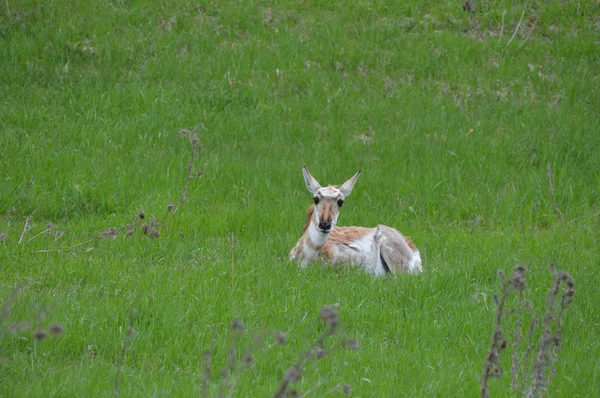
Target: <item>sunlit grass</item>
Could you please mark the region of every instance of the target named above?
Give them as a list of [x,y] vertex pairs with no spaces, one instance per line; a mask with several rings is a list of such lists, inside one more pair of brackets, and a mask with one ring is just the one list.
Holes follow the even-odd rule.
[[[532,302],[543,306],[551,281],[549,262],[571,273],[578,292],[564,322],[562,346],[550,390],[552,396],[593,396],[599,394],[597,310],[600,160],[596,6],[595,2],[527,4],[523,20],[511,43],[526,2],[485,4],[471,15],[454,2],[384,3],[284,3],[86,2],[6,2],[0,6],[0,171],[1,295],[3,304],[16,284],[26,284],[13,304],[11,321],[34,321],[43,308],[46,326],[56,321],[65,327],[61,336],[37,342],[30,334],[5,334],[0,343],[0,392],[13,396],[110,396],[132,310],[137,334],[125,356],[119,387],[121,396],[200,395],[205,351],[217,336],[211,393],[217,394],[220,368],[226,363],[231,321],[239,317],[249,328],[241,347],[252,345],[252,335],[264,327],[266,348],[256,354],[254,367],[240,375],[235,396],[275,395],[284,375],[323,330],[317,314],[324,305],[333,305],[340,312],[340,339],[353,338],[361,344],[357,351],[339,350],[309,366],[296,386],[302,393],[323,382],[313,394],[320,397],[340,383],[351,385],[355,396],[473,396],[479,393],[479,380],[494,324],[493,294],[500,287],[496,270],[525,265]],[[319,264],[301,271],[286,256],[299,237],[310,198],[301,177],[302,163],[323,183],[340,183],[361,169],[362,175],[341,214],[340,225],[392,225],[410,237],[423,253],[423,275],[376,279],[352,269],[335,269]],[[190,137],[180,133],[183,128],[198,135],[198,153],[186,193],[188,201],[179,205],[191,155]],[[125,227],[115,237],[92,239],[105,230],[135,222],[139,210],[146,214],[128,238]],[[158,239],[141,231],[153,215],[160,222]],[[565,218],[559,221],[546,174],[550,164],[556,204]],[[508,394],[508,381],[492,382],[492,393]],[[273,344],[275,330],[288,334],[286,346]],[[164,219],[169,202],[179,207]],[[23,227],[30,214],[30,230]]]

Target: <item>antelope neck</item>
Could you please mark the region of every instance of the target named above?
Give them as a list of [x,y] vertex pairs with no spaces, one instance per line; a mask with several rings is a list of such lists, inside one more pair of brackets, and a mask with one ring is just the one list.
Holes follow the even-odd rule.
[[330,232],[333,228],[328,232],[324,232],[320,231],[317,225],[318,221],[317,220],[317,215],[313,214],[307,229],[308,236],[314,248],[319,249],[324,245],[329,237]]

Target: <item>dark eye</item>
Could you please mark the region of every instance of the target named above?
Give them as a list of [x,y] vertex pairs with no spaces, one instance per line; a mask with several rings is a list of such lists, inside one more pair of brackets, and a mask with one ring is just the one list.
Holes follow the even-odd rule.
[[338,206],[341,207],[342,207],[342,206],[344,203],[345,202],[341,199],[338,199],[337,202]]
[[320,199],[317,197],[312,198],[314,199],[314,203],[317,204],[320,202]]

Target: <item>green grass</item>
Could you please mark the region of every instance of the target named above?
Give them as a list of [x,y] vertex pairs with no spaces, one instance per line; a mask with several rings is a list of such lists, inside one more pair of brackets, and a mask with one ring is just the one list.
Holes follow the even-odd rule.
[[[235,396],[268,396],[275,393],[285,373],[325,328],[317,317],[323,304],[336,305],[344,328],[331,344],[351,338],[360,342],[358,351],[339,350],[308,366],[296,387],[303,393],[322,381],[314,396],[321,396],[339,383],[352,385],[354,396],[476,396],[495,318],[492,295],[500,286],[496,271],[520,264],[528,268],[529,297],[541,312],[551,283],[549,262],[572,274],[578,293],[564,320],[562,342],[550,390],[551,396],[599,396],[600,318],[597,311],[600,165],[600,82],[598,10],[596,2],[528,2],[519,32],[508,46],[526,3],[502,1],[481,4],[471,17],[455,2],[233,2],[131,1],[9,2],[0,5],[0,232],[7,234],[0,248],[0,296],[5,304],[14,286],[26,282],[7,321],[34,320],[42,308],[47,313],[43,325],[58,321],[66,330],[60,337],[36,342],[30,333],[5,335],[0,342],[0,396],[111,396],[132,307],[137,335],[126,354],[119,387],[122,396],[199,396],[203,374],[203,352],[216,339],[211,393],[216,393],[232,336],[228,325],[238,317],[250,328],[238,343],[240,350],[252,345],[251,335],[265,328],[265,347],[256,353],[255,366],[240,375]],[[341,214],[340,225],[392,225],[411,237],[422,253],[425,272],[421,276],[375,279],[354,269],[335,269],[317,264],[303,271],[286,258],[298,238],[310,200],[300,173],[304,163],[321,183],[340,184],[361,168],[362,175]],[[141,235],[103,239],[63,252],[46,251],[85,242],[89,232],[125,225],[141,210],[162,220],[169,202],[178,203],[187,173],[191,145],[178,131],[198,125],[201,150],[193,171],[204,171],[204,178],[190,180],[186,203],[161,226],[159,239]],[[492,395],[509,395],[510,365],[506,362],[504,379],[492,381]],[[48,223],[68,233],[55,243],[43,233]],[[557,219],[547,175],[550,163],[556,201],[565,218]],[[285,346],[273,345],[272,330],[283,330],[289,337]],[[18,245],[28,215],[32,226]]]

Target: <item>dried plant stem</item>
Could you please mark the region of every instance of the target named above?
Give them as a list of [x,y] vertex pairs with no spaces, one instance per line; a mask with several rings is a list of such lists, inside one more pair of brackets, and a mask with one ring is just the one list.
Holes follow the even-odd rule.
[[[237,355],[236,346],[237,344],[235,342],[230,345],[228,353],[228,357],[227,362],[225,366],[221,371],[221,383],[217,395],[218,398],[223,398],[227,388],[228,382],[231,377],[235,375],[236,361]],[[231,384],[230,390],[235,388],[235,384]],[[231,395],[234,391],[230,391]]]
[[[128,228],[138,226],[139,224],[138,216],[136,215],[131,221],[125,225],[118,228],[111,228],[87,233],[82,235],[98,234],[84,241],[69,247],[60,246],[55,249],[47,249],[37,250],[36,253],[61,252],[65,252],[76,249],[91,243],[97,240],[110,236],[116,237],[118,233]],[[65,234],[63,234],[55,239],[56,241]]]
[[333,335],[337,332],[339,323],[339,315],[336,310],[329,306],[325,306],[321,309],[320,318],[326,322],[329,327],[320,335],[310,349],[300,355],[298,360],[294,366],[287,371],[279,388],[274,397],[279,398],[284,397],[288,388],[289,388],[290,383],[297,381],[301,376],[302,370],[308,361],[321,358],[329,353],[324,347],[324,343],[326,338]]
[[518,387],[519,375],[519,359],[518,350],[520,343],[522,335],[524,306],[523,301],[523,292],[521,289],[519,292],[518,305],[518,312],[515,331],[514,333],[513,350],[511,372],[512,374],[511,391],[516,391]]
[[529,4],[530,0],[528,0],[525,5],[522,12],[520,19],[516,27],[514,32],[507,45],[506,44],[506,48],[508,48],[514,39],[518,32],[520,28],[524,15]]
[[[497,306],[497,312],[495,329],[489,354],[485,361],[484,370],[481,380],[481,397],[490,397],[488,381],[493,377],[499,377],[503,374],[499,359],[502,351],[507,344],[502,335],[501,324],[506,316],[516,312],[516,325],[514,333],[512,346],[513,350],[511,371],[512,377],[510,388],[512,394],[516,393],[521,396],[536,397],[546,394],[550,379],[556,374],[554,366],[558,358],[558,348],[560,344],[561,336],[562,318],[567,307],[572,301],[575,294],[573,279],[565,272],[557,273],[555,267],[551,264],[554,280],[548,298],[544,317],[534,317],[529,327],[528,340],[524,355],[520,358],[519,349],[523,336],[523,323],[525,311],[530,311],[530,301],[524,299],[524,290],[526,289],[525,268],[521,266],[515,266],[515,270],[508,281],[505,276],[503,271],[498,272],[502,282],[502,297],[494,296]],[[514,308],[506,308],[510,292],[516,292],[518,296],[518,305]],[[535,331],[541,321],[544,328],[542,335],[538,339],[534,338]],[[557,303],[557,296],[562,290],[560,304]],[[535,355],[530,354],[535,351]]]
[[504,9],[502,15],[502,20],[501,29],[499,35],[498,42],[499,44],[503,36],[504,25],[506,12],[506,9]]
[[528,33],[524,40],[522,41],[516,49],[515,51],[520,49],[530,37],[533,32],[535,29],[537,25],[537,23],[534,23],[533,27],[531,29]]
[[283,398],[287,389],[289,382],[288,380],[284,380],[280,386],[279,389],[274,396],[274,398]]
[[34,212],[29,215],[26,219],[22,233],[18,242],[18,244],[21,244],[23,240],[25,235],[29,229],[29,224],[33,215],[34,215],[37,210],[34,211]]
[[527,346],[522,363],[522,375],[519,390],[522,396],[524,394],[526,379],[527,381],[527,371],[529,368],[529,358],[531,354],[533,346],[534,334],[537,328],[539,321],[536,316],[532,321],[529,329]]
[[504,307],[509,294],[511,290],[506,280],[504,273],[500,270],[499,274],[502,280],[502,297],[500,298],[496,295],[494,296],[497,306],[495,327],[488,355],[485,362],[484,371],[481,380],[481,396],[484,398],[489,398],[489,387],[488,382],[491,377],[499,377],[501,374],[501,369],[499,363],[499,358],[502,351],[506,347],[506,342],[503,337],[501,330],[501,326],[504,315]]
[[52,229],[47,227],[45,230],[35,235],[27,240],[27,242],[29,242],[35,239],[41,235],[46,233]]
[[[548,307],[543,319],[544,333],[541,337],[538,346],[532,373],[532,383],[527,396],[539,396],[546,392],[550,378],[555,375],[554,365],[557,359],[557,354],[556,350],[560,343],[561,320],[558,318],[563,315],[564,309],[562,305],[566,303],[565,299],[561,300],[561,306],[556,315],[556,299],[563,283],[567,285],[567,289],[562,296],[572,298],[575,292],[573,289],[574,283],[571,277],[567,273],[562,272],[557,275],[554,265],[551,264],[552,270],[555,277],[554,283],[548,298]],[[556,326],[554,332],[552,328],[553,321]],[[546,376],[546,367],[549,371],[547,378]]]
[[211,367],[212,357],[216,343],[216,334],[213,334],[213,337],[210,349],[204,352],[204,370],[202,380],[202,385],[201,398],[208,398],[209,395],[208,392],[209,383],[211,375]]
[[307,396],[315,391],[323,385],[323,384],[324,383],[320,382],[318,383],[306,392],[301,396],[303,398]]
[[549,161],[548,164],[547,171],[547,175],[549,182],[549,186],[553,202],[555,212],[559,220],[562,220],[563,216],[558,207],[555,195],[554,187],[552,179],[552,174],[551,165]]

